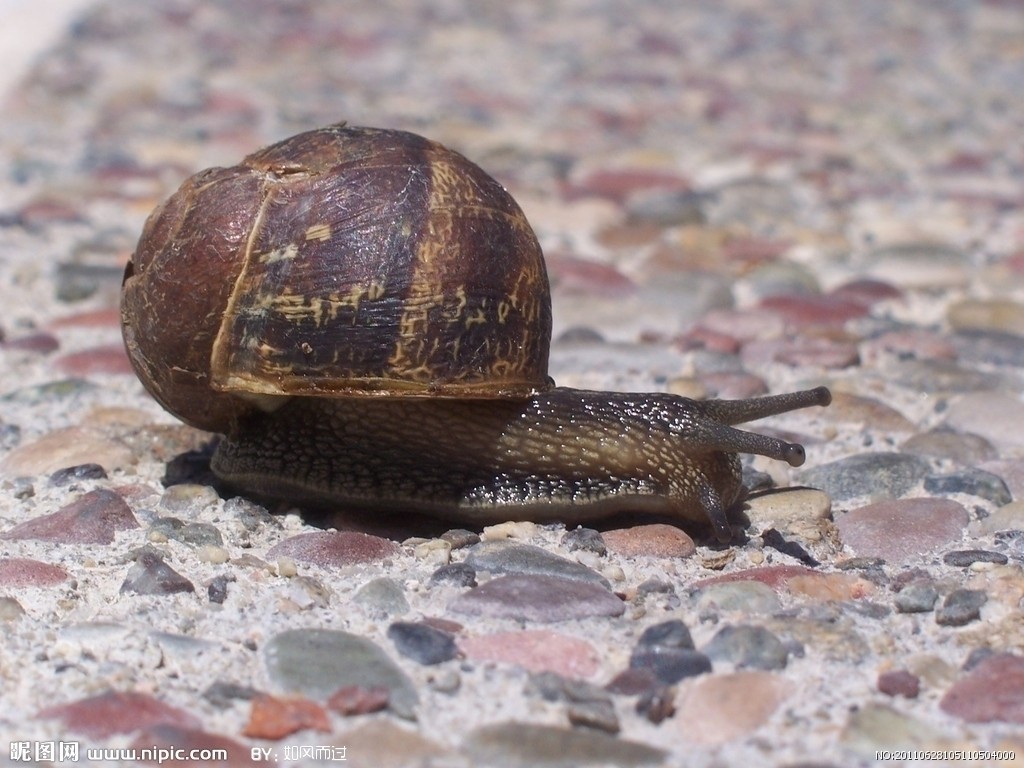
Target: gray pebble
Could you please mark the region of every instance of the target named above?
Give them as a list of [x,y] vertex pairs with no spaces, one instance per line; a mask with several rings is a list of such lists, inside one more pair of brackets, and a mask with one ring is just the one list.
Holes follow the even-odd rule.
[[458,650],[454,637],[450,633],[423,623],[411,622],[395,622],[388,627],[387,635],[399,653],[424,665],[434,665],[455,658]]
[[241,497],[235,497],[224,502],[224,510],[225,514],[239,521],[247,532],[255,532],[266,527],[278,530],[282,528],[281,522],[264,507]]
[[289,693],[298,693],[320,700],[326,699],[340,688],[351,686],[367,688],[386,688],[389,693],[389,707],[400,716],[412,719],[418,695],[412,682],[378,645],[367,639],[344,631],[320,629],[293,629],[275,635],[266,645],[263,652],[269,679],[276,689]]
[[743,667],[766,670],[778,670],[786,667],[788,656],[787,649],[778,637],[765,628],[750,625],[728,626],[721,628],[702,650],[713,660],[723,660],[731,662],[737,667]]
[[378,577],[361,586],[353,597],[352,602],[361,606],[369,616],[379,618],[403,615],[409,611],[410,607],[405,597],[402,587],[393,579],[386,577]]
[[900,499],[929,473],[929,463],[920,457],[888,452],[858,454],[823,465],[801,473],[799,479],[803,483],[825,491],[835,501],[843,501],[860,497]]
[[782,605],[776,593],[770,586],[753,580],[716,583],[703,588],[697,593],[697,606],[702,613],[710,610],[727,611],[740,611],[747,614],[769,614],[781,609]]
[[670,620],[647,627],[643,632],[637,642],[637,646],[656,646],[691,649],[695,648],[689,628],[680,620]]
[[991,442],[976,434],[960,432],[946,427],[940,427],[924,433],[917,434],[907,440],[900,446],[902,451],[922,456],[949,459],[961,464],[969,466],[995,458],[998,454]]
[[949,594],[945,599],[942,606],[936,613],[936,622],[943,626],[963,626],[980,618],[980,610],[987,600],[985,592],[980,590],[958,589]]
[[487,571],[500,574],[523,574],[551,576],[599,585],[606,588],[610,586],[605,578],[593,570],[581,564],[556,555],[536,546],[508,541],[489,541],[476,545],[464,561],[479,571]]
[[649,669],[660,682],[671,685],[685,678],[709,672],[711,671],[711,662],[707,655],[695,650],[690,632],[681,620],[671,620],[648,627],[640,636],[630,658],[630,667],[636,669]]
[[566,531],[560,543],[571,551],[583,550],[603,556],[607,553],[606,545],[601,535],[597,530],[580,527]]
[[58,469],[49,476],[49,481],[51,485],[58,486],[66,486],[81,480],[106,479],[108,476],[106,471],[101,465],[94,463],[87,463],[79,465]]
[[544,575],[513,574],[497,577],[457,597],[450,605],[451,610],[463,614],[541,622],[554,622],[596,616],[620,616],[625,610],[625,603],[610,591],[596,584]]
[[230,707],[237,701],[248,701],[255,697],[259,692],[254,688],[240,684],[223,681],[215,681],[203,692],[202,697],[219,709],[226,709]]
[[967,363],[979,363],[1001,367],[1024,367],[1024,338],[1016,334],[997,331],[963,330],[951,335],[950,340],[957,351],[958,359]]
[[931,611],[937,601],[939,596],[937,588],[931,582],[914,582],[903,588],[895,597],[894,604],[898,613],[918,613]]
[[451,584],[456,586],[469,587],[474,587],[477,585],[476,574],[476,569],[465,563],[450,563],[437,568],[430,577],[430,584]]
[[1005,554],[992,551],[976,549],[970,549],[968,550],[957,550],[946,553],[943,557],[944,564],[956,567],[968,567],[975,563],[981,562],[986,563],[1005,564],[1009,561]]
[[944,475],[932,475],[925,479],[924,488],[928,493],[940,496],[947,496],[959,493],[979,497],[1000,506],[1010,503],[1012,499],[1012,495],[1005,483],[1001,478],[994,474],[973,468],[968,468],[955,473]]
[[162,517],[155,520],[150,526],[149,531],[159,533],[171,539],[196,547],[203,546],[223,546],[223,539],[218,529],[211,524],[198,522],[186,523],[179,518],[171,517]]
[[442,534],[440,538],[450,544],[453,550],[460,549],[480,543],[480,536],[476,533],[463,529],[451,529]]
[[194,592],[194,586],[189,580],[163,562],[159,555],[149,551],[139,553],[134,564],[130,568],[120,589],[121,594],[130,593],[141,595],[164,595],[185,592]]
[[228,588],[228,584],[236,580],[233,576],[220,575],[213,578],[207,585],[207,592],[208,598],[212,603],[223,604],[227,598]]

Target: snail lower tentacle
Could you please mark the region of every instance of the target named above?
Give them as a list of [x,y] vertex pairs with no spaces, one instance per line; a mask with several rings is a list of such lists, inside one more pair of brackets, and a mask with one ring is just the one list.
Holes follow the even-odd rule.
[[483,523],[514,519],[586,521],[628,511],[660,514],[683,520],[709,522],[720,540],[731,536],[725,512],[742,497],[740,451],[801,463],[803,447],[770,437],[742,431],[716,420],[713,415],[733,402],[755,403],[753,413],[775,413],[827,401],[827,389],[746,401],[694,401],[672,395],[613,393],[558,388],[526,400],[432,400],[409,398],[293,398],[281,408],[243,422],[221,442],[212,464],[215,473],[230,485],[300,504],[369,510],[420,512],[444,518]]

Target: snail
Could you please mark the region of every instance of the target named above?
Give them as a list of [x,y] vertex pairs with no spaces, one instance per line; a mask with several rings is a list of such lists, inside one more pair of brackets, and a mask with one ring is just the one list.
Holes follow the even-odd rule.
[[410,132],[336,125],[296,135],[251,154],[235,167],[201,170],[150,215],[123,277],[121,311],[124,342],[136,374],[159,403],[186,423],[223,435],[210,463],[215,474],[230,487],[298,504],[386,512],[404,511],[478,523],[520,519],[584,522],[624,512],[650,513],[709,524],[720,541],[732,537],[726,513],[743,495],[738,453],[760,454],[798,466],[805,460],[803,446],[737,429],[731,425],[831,401],[827,388],[742,400],[694,400],[663,393],[638,394],[555,388],[547,373],[551,328],[550,290],[541,248],[521,209],[503,187],[464,156]]

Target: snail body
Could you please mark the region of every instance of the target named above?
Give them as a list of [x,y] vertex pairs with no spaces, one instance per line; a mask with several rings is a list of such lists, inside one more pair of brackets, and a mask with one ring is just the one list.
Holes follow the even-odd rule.
[[293,502],[391,512],[408,511],[481,523],[515,519],[582,521],[635,510],[709,522],[720,540],[730,537],[726,512],[741,496],[739,452],[757,453],[799,465],[805,456],[801,446],[733,428],[737,423],[830,401],[826,388],[749,400],[700,402],[665,394],[604,393],[555,387],[546,373],[551,329],[550,294],[541,248],[517,203],[491,177],[461,155],[411,133],[338,125],[298,135],[249,156],[238,167],[209,169],[194,176],[150,216],[124,277],[121,322],[128,354],[143,384],[163,406],[189,424],[224,435],[210,466],[230,486]]

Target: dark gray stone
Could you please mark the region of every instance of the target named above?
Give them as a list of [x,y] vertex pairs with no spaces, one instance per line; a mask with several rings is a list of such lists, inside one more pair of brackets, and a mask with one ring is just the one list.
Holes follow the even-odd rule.
[[963,626],[980,618],[980,609],[987,601],[987,595],[980,590],[957,589],[949,594],[945,599],[942,606],[936,613],[936,621],[939,625],[948,626]]
[[498,574],[524,574],[552,576],[600,585],[606,588],[610,586],[605,578],[591,569],[581,564],[556,555],[536,546],[503,540],[484,542],[474,547],[464,562],[479,571],[486,571]]
[[456,657],[458,648],[454,638],[450,633],[423,623],[409,622],[395,622],[388,627],[387,635],[399,653],[424,665],[435,665]]
[[389,693],[389,707],[399,716],[413,718],[418,695],[412,682],[379,646],[368,639],[344,631],[321,629],[295,629],[279,633],[266,644],[263,653],[269,679],[275,688],[283,693],[297,693],[324,701],[341,687],[386,688]]
[[786,647],[778,637],[765,628],[751,625],[723,626],[703,649],[704,653],[713,660],[724,660],[732,663],[739,668],[750,668],[766,670],[779,670],[787,667],[788,653]]
[[803,484],[823,490],[835,501],[843,501],[861,497],[898,499],[905,495],[927,475],[930,468],[928,462],[916,456],[887,452],[857,454],[823,465],[801,473],[799,479]]
[[948,496],[954,494],[964,494],[984,499],[998,506],[1002,506],[1012,501],[1012,494],[1001,477],[985,471],[973,468],[969,468],[947,475],[932,475],[925,479],[924,488],[928,493],[940,496]]

